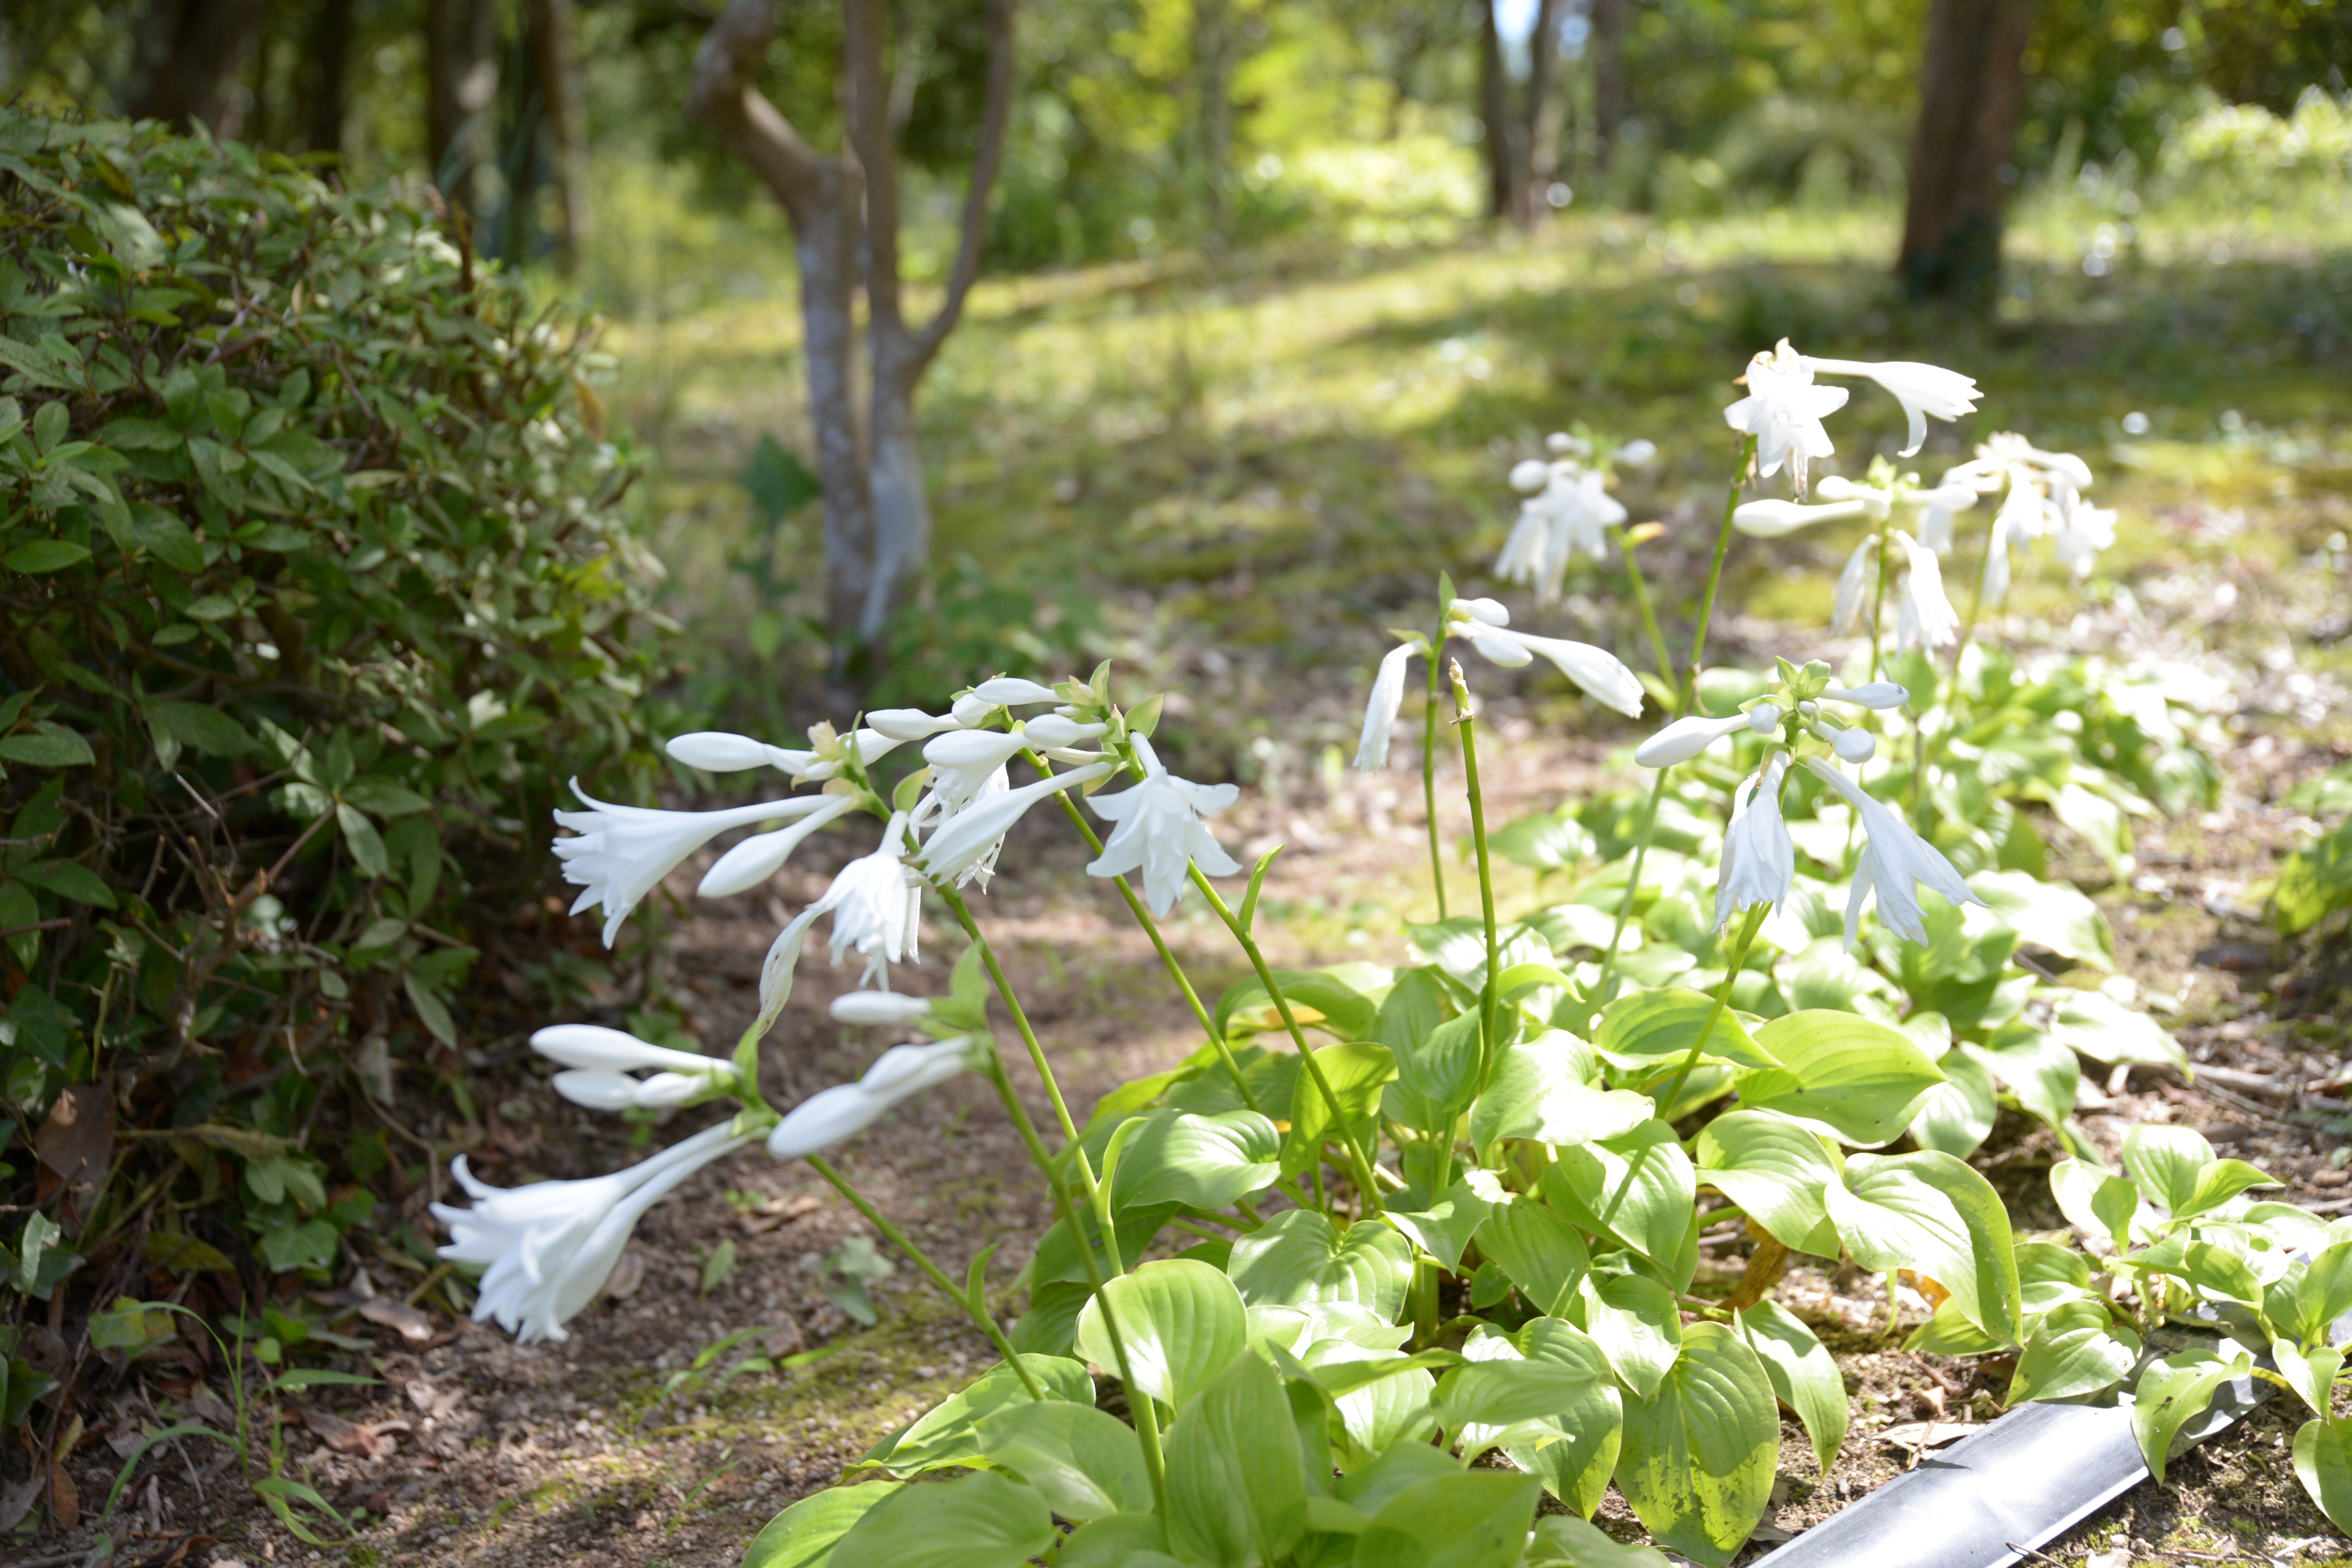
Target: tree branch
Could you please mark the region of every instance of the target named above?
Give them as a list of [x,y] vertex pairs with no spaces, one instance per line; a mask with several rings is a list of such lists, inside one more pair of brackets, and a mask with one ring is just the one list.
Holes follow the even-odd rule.
[[711,127],[772,191],[797,226],[813,217],[836,183],[837,163],[813,149],[756,86],[764,56],[779,28],[777,0],[731,0],[698,48],[685,105],[689,113]]
[[986,26],[989,40],[989,61],[982,115],[961,226],[959,247],[938,312],[917,337],[914,364],[918,371],[934,357],[959,320],[969,291],[977,278],[985,234],[989,200],[1005,147],[1015,76],[1013,0],[989,0]]
[[866,282],[871,331],[878,350],[885,342],[904,336],[898,258],[899,214],[897,142],[891,111],[891,96],[883,68],[883,7],[880,0],[843,0],[843,41],[848,137],[864,182]]

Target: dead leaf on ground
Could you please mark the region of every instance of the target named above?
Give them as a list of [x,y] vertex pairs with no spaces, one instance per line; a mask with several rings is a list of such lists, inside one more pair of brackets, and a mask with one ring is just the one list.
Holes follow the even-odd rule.
[[2127,1546],[2119,1546],[2107,1551],[2091,1555],[2085,1560],[2084,1568],[2130,1568],[2131,1555]]
[[80,1520],[79,1493],[75,1484],[61,1464],[49,1465],[49,1500],[54,1518],[58,1528],[67,1531],[78,1530]]
[[807,1194],[794,1196],[770,1200],[743,1216],[742,1225],[747,1234],[758,1235],[772,1231],[823,1208],[821,1200]]
[[646,1272],[645,1255],[632,1244],[624,1251],[607,1279],[602,1293],[605,1298],[617,1300],[625,1300],[634,1295],[643,1283]]
[[35,1149],[40,1163],[54,1171],[68,1187],[95,1188],[107,1171],[113,1146],[113,1108],[108,1088],[100,1084],[77,1084],[60,1093],[34,1138]]
[[435,1331],[435,1321],[430,1314],[396,1298],[378,1295],[362,1301],[357,1308],[358,1315],[364,1320],[394,1330],[408,1340],[420,1342],[431,1339]]
[[42,1479],[37,1476],[17,1484],[0,1489],[0,1532],[12,1531],[32,1508],[42,1490]]
[[1877,1439],[1899,1447],[1917,1450],[1940,1447],[1957,1441],[1979,1430],[1982,1424],[1960,1422],[1927,1421],[1907,1423],[1888,1427],[1876,1435]]
[[334,1451],[362,1458],[374,1458],[385,1452],[389,1446],[380,1435],[368,1426],[352,1422],[316,1406],[304,1406],[301,1416],[303,1425]]

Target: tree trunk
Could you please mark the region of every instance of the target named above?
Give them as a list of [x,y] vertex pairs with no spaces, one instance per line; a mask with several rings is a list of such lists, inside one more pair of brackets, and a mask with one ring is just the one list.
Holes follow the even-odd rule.
[[575,270],[587,226],[587,195],[582,162],[584,141],[573,46],[573,0],[530,0],[527,35],[532,80],[538,95],[541,177],[554,194],[554,250],[558,268],[568,277]]
[[2008,164],[2022,96],[2022,56],[2031,33],[2034,0],[1931,0],[1922,71],[1921,105],[1908,187],[1905,230],[1896,270],[1913,296],[1988,301],[1998,285],[2006,185],[2015,175]]
[[1557,24],[1554,0],[1538,0],[1529,41],[1530,58],[1525,116],[1525,205],[1530,218],[1549,208],[1545,195],[1557,171],[1559,122],[1554,89],[1557,52]]
[[499,9],[496,0],[426,0],[425,10],[427,87],[427,149],[433,181],[451,207],[463,215],[469,227],[478,227],[483,216],[492,155],[493,108],[498,93],[499,68]]
[[1214,248],[1224,249],[1230,239],[1229,182],[1233,132],[1232,80],[1235,38],[1231,0],[1194,0],[1193,45],[1199,93],[1198,125],[1201,188],[1206,239]]
[[305,45],[301,80],[300,132],[304,151],[341,154],[343,143],[343,128],[348,106],[349,61],[354,36],[354,0],[320,0]]
[[1606,172],[1612,162],[1627,111],[1627,87],[1623,59],[1624,8],[1629,0],[1591,0],[1590,44],[1593,75],[1592,140],[1593,168],[1596,174]]
[[268,9],[268,0],[152,0],[138,37],[138,86],[129,100],[131,118],[161,120],[185,130],[200,127],[219,138],[236,133],[239,77],[253,50]]
[[1490,216],[1524,227],[1528,222],[1526,127],[1511,110],[1508,75],[1503,53],[1496,0],[1484,0],[1481,9],[1480,114],[1489,186]]

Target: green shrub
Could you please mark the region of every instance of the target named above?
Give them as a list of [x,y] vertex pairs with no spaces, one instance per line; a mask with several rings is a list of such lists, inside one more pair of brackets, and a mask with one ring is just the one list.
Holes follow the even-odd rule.
[[[9,1202],[42,1205],[0,1261],[16,1288],[46,1299],[66,1270],[141,1237],[148,1264],[267,1272],[323,1267],[373,1203],[365,1189],[387,1146],[362,1096],[386,1100],[397,1068],[462,1076],[468,973],[488,934],[541,892],[548,813],[566,775],[594,759],[650,772],[646,691],[660,624],[646,607],[657,574],[620,510],[636,464],[601,427],[589,327],[484,276],[415,208],[383,194],[347,195],[283,158],[140,127],[0,118],[0,1085]],[[140,1205],[175,1195],[206,1200],[187,1224],[141,1221]]]

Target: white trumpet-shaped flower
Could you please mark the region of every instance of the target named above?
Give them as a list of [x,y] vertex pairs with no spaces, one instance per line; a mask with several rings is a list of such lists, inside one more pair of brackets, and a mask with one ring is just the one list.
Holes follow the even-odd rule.
[[[1903,566],[1895,584],[1897,646],[1906,651],[1927,651],[1949,646],[1958,639],[1959,618],[1943,588],[1940,562],[1935,553],[1901,530],[1889,534],[1889,542]],[[1846,636],[1861,623],[1864,605],[1874,602],[1874,573],[1880,540],[1874,534],[1859,543],[1840,576],[1833,598],[1832,632]]]
[[835,997],[830,1005],[831,1016],[837,1022],[853,1026],[894,1027],[930,1015],[933,1006],[929,999],[896,993],[875,991],[854,991]]
[[641,1215],[693,1173],[759,1136],[730,1134],[731,1122],[722,1122],[626,1169],[590,1180],[545,1182],[517,1188],[496,1188],[473,1177],[462,1154],[453,1162],[452,1173],[474,1202],[467,1208],[436,1203],[430,1212],[451,1231],[452,1241],[437,1250],[448,1261],[488,1266],[478,1285],[474,1321],[495,1321],[525,1343],[566,1337],[562,1324],[583,1310],[604,1286]]
[[782,1159],[802,1158],[825,1150],[860,1132],[898,1101],[956,1077],[971,1066],[974,1042],[968,1037],[959,1037],[929,1045],[901,1044],[882,1054],[859,1081],[822,1089],[796,1105],[768,1134],[769,1153]]
[[1928,939],[1916,889],[1923,884],[1954,904],[1982,903],[1947,858],[1909,826],[1900,816],[1871,796],[1831,762],[1809,756],[1804,764],[1857,811],[1865,836],[1845,914],[1846,947],[1853,946],[1864,903],[1874,893],[1879,919],[1890,929],[1916,943],[1926,944]]
[[[1541,489],[1522,503],[1520,515],[1497,560],[1496,571],[1504,580],[1533,585],[1539,605],[1548,605],[1557,598],[1570,557],[1580,552],[1598,562],[1607,557],[1606,529],[1627,519],[1626,508],[1605,489],[1606,474],[1599,468],[1588,469],[1570,460],[1548,465],[1534,464]],[[1524,463],[1512,472],[1515,484],[1526,480],[1529,465]]]
[[958,720],[953,715],[935,716],[918,709],[908,708],[877,710],[866,714],[866,723],[878,732],[893,740],[903,742],[917,742],[958,726]]
[[1720,934],[1735,911],[1757,905],[1769,905],[1777,914],[1790,892],[1795,870],[1794,846],[1780,812],[1779,796],[1790,757],[1787,752],[1777,752],[1759,773],[1745,781],[1735,795],[1731,819],[1726,834],[1718,874],[1716,932]]
[[1908,689],[1895,682],[1881,680],[1851,689],[1831,686],[1822,692],[1822,699],[1879,710],[1899,708],[1909,700]]
[[1811,358],[1807,362],[1815,373],[1869,378],[1896,398],[1908,420],[1907,441],[1900,455],[1907,458],[1916,453],[1924,443],[1927,417],[1948,422],[1975,410],[1978,391],[1974,379],[1944,368],[1917,362],[1866,362]]
[[696,889],[699,897],[713,898],[730,896],[753,888],[774,875],[801,844],[820,829],[853,811],[858,804],[853,795],[814,796],[819,803],[798,821],[775,831],[755,835],[727,850],[708,870]]
[[979,801],[953,816],[925,844],[920,858],[924,873],[940,881],[961,880],[975,872],[992,857],[1006,835],[1028,810],[1052,795],[1089,783],[1112,772],[1113,763],[1092,763]]
[[830,912],[835,917],[830,949],[836,964],[846,952],[855,950],[868,959],[860,984],[878,976],[887,982],[888,963],[913,958],[918,952],[921,884],[906,861],[908,814],[900,811],[891,816],[877,850],[851,862],[836,875],[824,894],[803,910],[779,932],[763,961],[759,991],[761,1010],[753,1030],[763,1033],[787,1002],[806,934],[817,919]]
[[1358,750],[1352,764],[1358,771],[1377,772],[1386,768],[1394,723],[1402,706],[1405,684],[1406,666],[1416,648],[1409,643],[1392,647],[1381,659],[1368,701]]
[[2052,537],[2053,554],[2078,580],[2086,577],[2096,563],[2098,552],[2113,546],[2116,539],[2115,524],[2118,513],[2115,510],[2092,507],[2070,491],[2059,523]]
[[824,808],[827,797],[816,796],[760,803],[712,812],[677,812],[605,803],[586,795],[574,779],[571,786],[587,811],[555,810],[554,819],[577,836],[552,841],[566,880],[584,889],[570,910],[574,914],[601,903],[604,912],[603,941],[610,948],[628,914],[671,870],[716,835],[729,828],[771,819],[800,817]]
[[1228,876],[1241,869],[1202,824],[1201,817],[1230,807],[1239,796],[1235,784],[1202,785],[1169,774],[1147,738],[1137,734],[1131,740],[1147,775],[1142,782],[1122,791],[1095,795],[1087,803],[1097,815],[1117,825],[1098,858],[1086,867],[1089,875],[1107,879],[1142,870],[1146,901],[1156,915],[1165,915],[1186,881],[1188,868],[1196,865],[1209,876]]
[[1508,628],[1509,610],[1490,597],[1473,600],[1456,599],[1449,608],[1446,628],[1450,635],[1463,637],[1488,660],[1509,668],[1526,666],[1537,656],[1544,657],[1590,696],[1629,717],[1640,717],[1645,691],[1631,670],[1606,650],[1581,642],[1535,636]]
[[1638,766],[1662,768],[1689,761],[1722,739],[1751,725],[1751,714],[1742,712],[1720,719],[1694,714],[1673,721],[1643,742],[1634,752]]
[[1815,523],[1838,521],[1864,516],[1867,507],[1859,498],[1829,503],[1807,505],[1771,497],[1742,503],[1733,510],[1734,531],[1751,538],[1769,539],[1781,537]]
[[[623,1031],[590,1025],[564,1025],[541,1029],[530,1037],[533,1048],[568,1068],[553,1077],[553,1086],[565,1099],[592,1109],[610,1110],[681,1104],[733,1081],[733,1067],[729,1061],[652,1044]],[[653,1077],[642,1080],[630,1076],[634,1070],[657,1068]]]
[[1809,462],[1832,454],[1835,449],[1822,420],[1844,405],[1850,395],[1845,388],[1815,384],[1812,364],[1783,338],[1775,351],[1754,355],[1743,378],[1748,395],[1723,409],[1731,429],[1757,438],[1756,467],[1759,476],[1769,477],[1787,463],[1799,495],[1804,494]]

